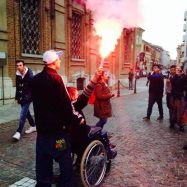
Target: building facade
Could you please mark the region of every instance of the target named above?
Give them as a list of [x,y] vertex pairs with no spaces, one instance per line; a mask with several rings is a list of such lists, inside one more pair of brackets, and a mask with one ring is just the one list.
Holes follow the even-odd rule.
[[181,60],[183,65],[184,71],[187,75],[187,11],[185,11],[184,16],[184,23],[185,21],[183,28],[184,33],[183,38],[183,42],[182,53]]
[[144,57],[143,61],[145,69],[147,70],[147,73],[153,70],[152,69],[153,64],[160,64],[161,66],[161,56],[163,51],[162,47],[155,45],[152,44],[146,41],[143,41]]
[[177,50],[177,66],[183,66],[184,59],[185,55],[184,57],[185,52],[184,54],[185,48],[185,43],[180,44],[182,45],[178,45]]
[[[64,51],[61,68],[59,72],[62,76],[66,84],[69,84],[75,86],[80,90],[82,90],[92,77],[101,60],[99,53],[99,44],[100,38],[92,34],[94,29],[92,13],[86,9],[85,1],[71,0],[1,0],[0,3],[0,84],[0,105],[14,102],[15,92],[15,74],[16,70],[15,65],[15,61],[19,59],[24,60],[27,66],[33,70],[35,75],[43,69],[42,55],[44,51],[51,49],[60,50]],[[105,59],[104,69],[108,74],[110,78],[108,83],[111,87],[116,84],[119,79],[125,84],[127,81],[127,75],[130,67],[136,69],[137,61],[137,57],[142,50],[142,37],[143,29],[139,28],[135,28],[131,29],[124,29],[114,51]]]
[[0,58],[2,62],[0,66],[2,70],[0,74],[1,79],[0,90],[0,98],[3,103],[9,102],[11,98],[14,99],[15,91],[15,62],[18,58],[24,60],[27,66],[31,68],[35,74],[39,72],[43,69],[42,57],[43,51],[51,49],[60,50],[64,50],[64,56],[61,68],[59,72],[63,77],[66,83],[71,82],[79,88],[81,89],[89,79],[89,74],[93,74],[91,70],[93,65],[97,65],[95,62],[98,55],[93,45],[89,45],[93,39],[90,35],[92,27],[90,20],[91,20],[91,14],[85,8],[84,4],[82,5],[74,1],[68,0],[29,0],[31,1],[23,0],[2,0],[0,3],[1,14],[0,25]]
[[160,64],[162,65],[163,69],[168,69],[170,66],[170,55],[168,51],[164,50],[161,51],[161,55]]

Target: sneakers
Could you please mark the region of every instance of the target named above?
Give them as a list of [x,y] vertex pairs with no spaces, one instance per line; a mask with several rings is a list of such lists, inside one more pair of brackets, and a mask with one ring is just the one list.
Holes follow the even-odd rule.
[[110,143],[109,145],[110,149],[113,149],[117,146],[115,145]]
[[110,159],[114,159],[117,155],[117,151],[113,150],[111,150],[108,155],[109,160]]
[[146,117],[148,116],[144,117],[143,116],[143,120],[150,120],[150,117]]
[[160,116],[156,119],[159,120],[163,120],[163,118],[164,117]]
[[24,132],[27,134],[29,134],[33,132],[36,132],[36,127],[31,127],[33,126],[29,127],[29,129]]
[[184,126],[180,126],[179,128],[180,132],[185,132]]
[[21,137],[21,134],[18,132],[16,132],[12,137],[14,140],[19,141]]
[[184,148],[182,149],[187,150],[187,144],[182,147]]

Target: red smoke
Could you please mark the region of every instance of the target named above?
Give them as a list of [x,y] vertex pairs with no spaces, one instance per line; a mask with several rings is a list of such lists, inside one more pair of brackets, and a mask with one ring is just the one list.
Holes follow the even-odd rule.
[[87,0],[86,3],[86,8],[91,10],[93,14],[94,21],[94,25],[97,36],[98,34],[102,39],[100,49],[100,53],[103,58],[105,58],[110,52],[114,50],[117,40],[120,36],[123,29],[123,28],[136,27],[137,27],[140,22],[141,18],[139,10],[139,0]]

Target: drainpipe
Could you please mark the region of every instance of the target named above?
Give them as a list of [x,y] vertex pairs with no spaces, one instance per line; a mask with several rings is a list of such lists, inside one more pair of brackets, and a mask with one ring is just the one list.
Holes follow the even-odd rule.
[[3,105],[5,104],[4,101],[5,100],[4,95],[4,76],[3,65],[2,68],[2,93]]
[[54,30],[54,24],[55,10],[55,0],[51,0],[50,2],[51,4],[50,15],[51,21],[50,19],[51,23],[51,48],[54,48],[54,34],[53,36]]

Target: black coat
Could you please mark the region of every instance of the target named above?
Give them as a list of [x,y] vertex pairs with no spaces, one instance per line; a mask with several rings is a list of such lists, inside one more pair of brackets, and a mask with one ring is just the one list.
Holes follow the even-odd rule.
[[32,70],[28,68],[28,70],[24,77],[22,79],[22,76],[17,73],[16,76],[16,92],[15,99],[19,102],[17,103],[22,104],[27,103],[32,101],[31,96],[30,85],[29,87],[30,82],[33,77],[33,75]]
[[84,120],[84,124],[78,124],[74,126],[71,130],[71,141],[73,152],[77,153],[78,155],[82,155],[82,154],[89,142],[88,135],[88,134],[90,131],[90,126],[86,125],[86,119],[82,110],[86,105],[87,107],[88,101],[88,97],[86,95],[82,94],[80,94],[76,102],[73,103],[75,110],[80,114],[81,114]]
[[39,73],[32,79],[31,84],[31,89],[33,101],[35,120],[38,134],[51,135],[59,134],[63,131],[67,129],[71,128],[71,126],[75,124],[80,123],[80,119],[78,117],[73,111],[74,111],[68,94],[66,90],[65,86],[61,77],[56,71],[50,68],[45,67],[43,71]]
[[185,88],[186,82],[186,78],[184,74],[180,75],[182,76],[175,75],[171,80],[171,86],[172,84],[171,88],[172,87],[171,91],[171,95],[176,99],[182,99],[180,98],[184,97]]
[[164,80],[163,76],[159,73],[157,74],[154,73],[150,74],[148,78],[149,84],[149,93],[159,95],[163,95],[164,85]]

